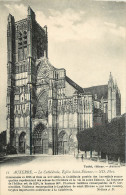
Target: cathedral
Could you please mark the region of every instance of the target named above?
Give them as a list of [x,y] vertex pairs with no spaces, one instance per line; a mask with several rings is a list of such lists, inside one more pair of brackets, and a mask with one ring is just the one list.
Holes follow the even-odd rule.
[[109,122],[117,116],[121,114],[121,96],[116,82],[114,82],[111,72],[107,85],[96,86],[88,88],[83,88],[70,79],[67,75],[65,68],[58,69],[51,64],[48,59],[48,39],[47,26],[42,27],[37,23],[35,14],[32,9],[28,6],[28,13],[26,18],[16,22],[14,18],[10,13],[8,17],[7,34],[7,75],[8,73],[7,85],[7,142],[14,146],[17,150],[18,153],[35,154],[73,154],[78,147],[76,135],[79,131]]

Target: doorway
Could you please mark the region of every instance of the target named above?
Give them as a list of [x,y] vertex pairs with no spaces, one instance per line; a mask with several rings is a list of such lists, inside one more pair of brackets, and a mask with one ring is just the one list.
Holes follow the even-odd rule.
[[19,137],[19,152],[21,153],[25,153],[26,145],[26,133],[24,132],[22,132]]
[[35,154],[48,154],[48,134],[45,128],[44,124],[40,123],[34,128],[33,137],[34,153]]

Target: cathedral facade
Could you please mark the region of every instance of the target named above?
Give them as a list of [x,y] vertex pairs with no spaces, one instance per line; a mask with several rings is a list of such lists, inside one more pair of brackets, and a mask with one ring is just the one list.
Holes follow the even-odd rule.
[[48,60],[48,41],[47,26],[41,27],[37,22],[35,18],[35,14],[29,6],[27,18],[16,22],[13,16],[9,14],[8,18],[7,35],[8,54],[7,71],[8,75],[7,86],[7,142],[16,147],[18,153],[34,154],[38,153],[43,154],[63,154],[74,153],[78,146],[76,135],[79,131],[110,121],[115,117],[121,113],[120,106],[121,108],[121,96],[117,84],[114,83],[111,73],[107,85],[98,86],[87,88],[83,88],[70,79],[66,74],[66,70],[62,68],[60,69],[55,68]]

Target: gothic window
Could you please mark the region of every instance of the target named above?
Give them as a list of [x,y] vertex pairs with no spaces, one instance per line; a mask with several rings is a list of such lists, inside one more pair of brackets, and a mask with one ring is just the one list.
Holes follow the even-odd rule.
[[87,108],[89,111],[89,101],[87,104]]
[[23,127],[24,125],[24,121],[22,116],[20,119],[20,127]]
[[22,72],[24,72],[24,65],[20,66],[22,67],[21,70],[22,68]]
[[22,72],[25,72],[25,65],[23,65],[22,68]]
[[[45,126],[41,123],[37,125],[34,130],[33,137],[33,138],[41,138],[42,136],[42,132],[45,128]],[[39,139],[37,139],[37,140],[38,140]]]
[[89,111],[91,111],[91,103],[89,103]]
[[70,106],[72,106],[72,100],[70,100]]
[[19,46],[22,40],[22,33],[20,31],[18,34],[18,41],[19,45],[18,43]]
[[25,30],[23,33],[23,38],[24,42],[27,42],[27,32]]
[[18,51],[18,59],[19,61],[23,60],[23,52],[21,47]]
[[37,43],[37,57],[39,58],[43,55],[42,42],[41,38],[39,37],[38,36]]
[[84,103],[84,111],[85,109],[85,101]]
[[16,66],[15,74],[16,73],[18,73],[18,66]]
[[58,79],[58,72],[57,74],[56,77],[57,75],[56,79]]
[[24,92],[27,93],[28,93],[28,87],[26,85],[24,88]]
[[74,104],[77,104],[77,99],[74,99]]
[[25,64],[24,67],[24,72],[27,72],[27,68],[26,70],[27,66]]
[[19,93],[20,91],[18,87],[16,87],[15,90],[16,93]]
[[20,73],[22,73],[22,64],[20,67]]
[[20,128],[20,118],[18,118],[18,125]]
[[25,147],[26,137],[26,133],[24,132],[22,132],[19,137],[19,150],[21,153],[25,153]]
[[28,58],[27,57],[27,48],[25,46],[24,51],[24,59]]
[[48,97],[47,92],[43,92],[39,98],[37,106],[36,115],[37,118],[43,118],[47,117],[48,112],[47,108],[48,110]]
[[86,101],[86,111],[87,109],[87,99]]
[[23,117],[23,125],[25,128],[25,117]]
[[18,127],[19,125],[18,121],[18,117],[16,117],[15,120],[15,127]]

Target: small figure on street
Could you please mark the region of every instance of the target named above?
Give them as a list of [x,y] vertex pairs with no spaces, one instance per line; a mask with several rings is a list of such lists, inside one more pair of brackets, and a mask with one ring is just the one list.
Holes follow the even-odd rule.
[[84,156],[83,158],[83,153],[81,157],[81,158],[83,162]]

